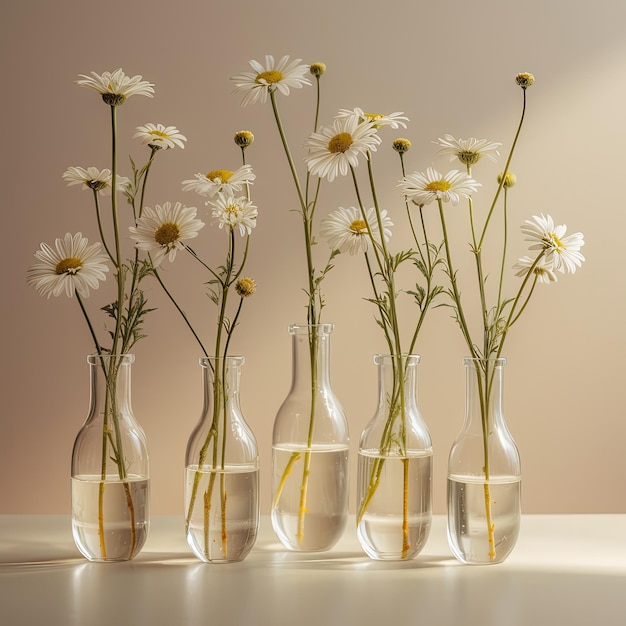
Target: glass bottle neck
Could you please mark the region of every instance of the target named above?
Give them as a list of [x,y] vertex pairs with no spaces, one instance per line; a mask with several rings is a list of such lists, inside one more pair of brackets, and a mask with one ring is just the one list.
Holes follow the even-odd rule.
[[205,411],[215,403],[225,403],[238,406],[239,402],[239,393],[240,385],[241,367],[245,362],[245,358],[241,356],[231,356],[227,357],[203,357],[198,361],[203,369],[204,383],[204,401]]
[[385,355],[379,354],[374,357],[374,362],[378,367],[379,405],[381,409],[393,406],[402,406],[406,410],[414,410],[417,406],[417,369],[420,359],[419,355]]
[[318,388],[330,387],[329,360],[329,349],[330,335],[334,326],[330,324],[320,324],[318,325],[293,325],[289,327],[289,332],[292,336],[292,391],[304,387],[311,388],[312,385]]
[[507,360],[503,358],[491,359],[477,359],[466,357],[464,361],[466,372],[466,406],[465,429],[482,428],[483,422],[491,428],[499,425],[503,420],[502,406],[503,384],[503,370]]
[[134,361],[134,355],[130,354],[118,355],[99,355],[95,354],[88,357],[88,362],[90,366],[90,400],[89,421],[103,416],[108,417],[114,412],[122,418],[132,416],[131,393],[131,366]]

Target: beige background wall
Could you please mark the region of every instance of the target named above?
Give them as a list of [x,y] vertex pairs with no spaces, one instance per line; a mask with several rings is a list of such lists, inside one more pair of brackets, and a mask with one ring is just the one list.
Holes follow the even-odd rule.
[[[29,0],[3,4],[0,20],[2,55],[2,324],[0,464],[0,513],[69,513],[69,461],[74,437],[85,416],[88,400],[86,353],[93,350],[76,302],[63,297],[44,301],[24,281],[38,243],[80,230],[94,240],[96,235],[89,194],[65,186],[60,175],[71,165],[108,167],[108,112],[97,95],[73,84],[78,74],[122,68],[129,74],[141,74],[156,85],[155,99],[133,97],[119,110],[122,164],[129,151],[138,162],[147,153],[129,138],[137,125],[150,122],[176,125],[188,138],[187,148],[158,155],[146,204],[178,200],[202,208],[200,197],[181,191],[180,182],[197,172],[237,167],[239,157],[231,136],[245,127],[257,137],[247,156],[258,176],[252,192],[260,211],[248,268],[260,287],[246,310],[232,351],[246,355],[242,391],[244,412],[259,441],[262,458],[263,510],[268,510],[271,430],[274,416],[291,382],[289,323],[304,321],[304,265],[295,198],[268,104],[241,108],[228,79],[268,53],[327,63],[321,120],[328,123],[340,107],[380,112],[403,111],[412,119],[408,131],[384,133],[387,141],[401,133],[414,142],[406,166],[421,171],[433,162],[433,140],[446,133],[484,138],[510,145],[522,97],[512,78],[520,71],[534,72],[537,82],[530,92],[527,123],[513,167],[519,180],[512,196],[511,260],[526,252],[517,226],[534,213],[548,212],[572,231],[584,231],[586,262],[581,271],[539,291],[509,340],[505,411],[523,458],[525,512],[626,512],[624,440],[624,272],[623,268],[626,63],[626,5],[619,0],[526,0],[352,2],[275,0],[234,2]],[[146,324],[149,335],[135,350],[133,407],[150,438],[154,514],[179,513],[182,507],[182,469],[186,440],[199,415],[201,399],[198,349],[157,287],[149,285],[150,302],[159,308]],[[373,318],[362,261],[342,256],[325,284],[328,304],[324,319],[336,324],[331,353],[334,386],[349,416],[353,452],[376,403],[374,353],[385,349]],[[445,308],[432,313],[420,341],[420,404],[432,434],[435,451],[435,511],[444,512],[446,456],[463,417],[464,382],[461,359],[467,350]],[[191,264],[182,258],[164,274],[176,285],[181,302],[207,335],[213,327],[214,314]],[[309,132],[314,91],[310,88],[278,100],[296,149]],[[379,154],[380,194],[390,211],[397,211],[395,162],[387,144]],[[320,213],[354,203],[348,179],[324,187]],[[485,203],[498,167],[485,164],[474,172],[486,188],[475,199]],[[460,237],[455,258],[462,275],[470,275],[471,259]],[[224,240],[207,228],[199,240],[208,247]],[[104,288],[88,301],[94,310],[110,297]],[[397,228],[392,241],[398,248],[409,241]]]

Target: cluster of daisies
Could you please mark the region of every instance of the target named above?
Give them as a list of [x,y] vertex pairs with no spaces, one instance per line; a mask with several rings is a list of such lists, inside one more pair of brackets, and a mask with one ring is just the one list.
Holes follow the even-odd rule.
[[[330,124],[311,134],[305,142],[307,167],[310,174],[331,181],[354,172],[361,159],[369,159],[381,144],[380,128],[406,128],[407,118],[400,113],[369,115],[359,109],[349,110],[341,109]],[[30,269],[28,279],[42,295],[86,295],[106,276],[108,255],[99,244],[89,245],[79,232],[73,236],[68,234],[52,246],[43,243],[35,255],[39,262]],[[219,228],[238,229],[242,236],[250,234],[256,223],[257,210],[246,192],[256,178],[250,165],[244,165],[235,171],[215,170],[183,182],[183,190],[195,192],[204,197]],[[536,255],[522,257],[515,266],[519,277],[532,272],[540,282],[556,281],[556,272],[574,272],[584,260],[581,250],[584,242],[581,232],[566,236],[566,225],[555,225],[551,216],[540,214],[525,222],[522,231]],[[197,236],[204,223],[197,218],[197,208],[167,202],[154,208],[144,207],[130,231],[137,247],[149,254],[155,268],[166,258],[173,262],[177,251],[186,246],[185,242]],[[324,71],[324,64],[302,65],[300,59],[290,60],[287,55],[277,61],[269,54],[264,63],[250,61],[252,70],[233,77],[235,93],[243,93],[242,106],[265,101],[272,91],[288,95],[290,90],[312,84],[305,75]],[[389,240],[393,224],[386,211],[362,210],[353,206],[332,211],[321,223],[321,233],[332,249],[353,254],[367,250],[370,241]],[[443,174],[430,166],[426,171],[407,174],[397,183],[401,195],[419,208],[435,202],[457,205],[462,198],[470,198],[481,186],[470,174],[454,169]],[[111,73],[83,75],[77,83],[100,93],[107,104],[119,105],[132,95],[153,96],[153,86],[140,76],[128,77],[119,69]],[[482,158],[496,159],[500,144],[478,139],[459,139],[446,135],[438,140],[440,154],[458,160],[468,168]],[[114,184],[111,171],[106,169],[71,167],[62,176],[68,185],[79,185],[96,193],[110,192],[113,187],[124,191],[130,184],[130,180],[118,176]],[[153,150],[184,147],[185,136],[172,126],[148,124],[137,128],[134,137]],[[401,155],[410,148],[410,140],[398,138],[391,144]],[[249,131],[242,131],[234,137],[239,146],[247,146],[253,137]],[[524,90],[535,82],[531,74],[519,74],[516,80]],[[502,184],[506,187],[514,184],[514,176],[508,172]]]
[[[109,261],[115,263],[114,254],[99,242],[91,244],[81,233],[68,234],[56,240],[53,247],[43,242],[35,255],[38,261],[29,270],[27,280],[43,296],[76,295],[88,298],[90,289],[95,289],[106,276]],[[179,202],[165,202],[161,205],[140,207],[134,226],[128,228],[136,247],[149,255],[152,267],[158,268],[164,260],[174,261],[177,251],[185,248],[186,242],[196,237],[205,224],[197,216],[197,208],[183,205]],[[235,171],[217,170],[202,174],[196,174],[194,179],[183,181],[182,191],[194,191],[205,198],[214,222],[222,229],[237,229],[242,236],[250,235],[256,224],[257,210],[246,192],[256,177],[250,165],[244,165]],[[96,90],[107,105],[120,106],[129,97],[135,95],[154,96],[154,86],[138,76],[129,77],[121,70],[99,74],[92,72],[90,76],[82,75],[77,84]],[[71,166],[61,176],[68,186],[79,186],[84,190],[91,190],[96,197],[119,191],[129,196],[133,193],[131,179],[117,174],[114,180],[110,169]],[[178,147],[182,149],[187,138],[173,126],[148,123],[137,128],[132,137],[154,152]],[[235,136],[235,143],[244,150],[255,139],[249,131],[239,131]],[[236,289],[240,295],[252,295],[255,285],[254,280],[246,277]]]

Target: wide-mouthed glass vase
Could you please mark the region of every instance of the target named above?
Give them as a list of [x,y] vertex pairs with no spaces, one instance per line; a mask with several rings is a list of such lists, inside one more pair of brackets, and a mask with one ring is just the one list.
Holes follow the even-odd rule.
[[361,435],[358,458],[357,506],[357,537],[367,556],[377,560],[407,560],[416,556],[423,548],[429,535],[432,517],[432,447],[430,434],[419,410],[417,400],[417,370],[420,359],[418,355],[375,355],[374,361],[378,368],[379,401],[375,414]]
[[466,398],[464,424],[450,451],[448,467],[448,520],[447,531],[450,548],[457,559],[465,564],[492,564],[504,561],[515,546],[519,534],[521,515],[521,469],[519,452],[506,424],[503,411],[503,372],[506,362],[505,358],[479,359],[467,357],[463,360],[466,371]]
[[259,522],[259,463],[257,443],[253,433],[243,416],[240,401],[240,388],[241,368],[246,359],[240,356],[230,356],[222,358],[210,357],[200,359],[203,377],[204,404],[200,419],[189,438],[186,451],[184,491],[185,531],[188,545],[197,558],[205,562],[220,563],[238,562],[244,559],[253,547],[257,537]]
[[90,372],[90,404],[87,418],[75,440],[71,460],[72,528],[74,540],[81,553],[90,561],[119,561],[130,560],[138,554],[146,540],[149,527],[149,462],[145,435],[133,412],[131,402],[131,366],[134,361],[133,354],[113,355],[94,355],[88,357]]
[[288,328],[292,338],[292,382],[290,390],[276,416],[273,429],[271,522],[276,535],[284,546],[295,551],[325,551],[335,545],[344,532],[348,517],[349,473],[349,434],[348,425],[342,406],[332,390],[330,374],[330,335],[333,329],[331,324],[293,325]]

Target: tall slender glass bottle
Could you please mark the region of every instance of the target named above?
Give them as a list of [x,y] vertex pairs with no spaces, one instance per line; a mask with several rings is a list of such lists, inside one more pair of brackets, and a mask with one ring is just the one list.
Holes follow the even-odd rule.
[[74,540],[81,553],[90,561],[122,561],[131,559],[138,554],[145,542],[149,527],[149,462],[145,435],[134,415],[131,403],[131,366],[134,361],[134,354],[118,355],[92,355],[88,357],[90,369],[90,406],[88,416],[77,436],[73,448],[71,465],[72,505],[72,527]]
[[293,325],[288,328],[292,338],[292,384],[288,395],[277,413],[273,431],[271,520],[274,531],[284,546],[294,551],[322,551],[331,548],[343,534],[348,516],[349,470],[349,435],[347,421],[343,410],[331,387],[329,359],[331,324]]
[[244,358],[239,356],[200,358],[203,374],[204,406],[200,420],[189,438],[186,453],[184,500],[185,506],[185,528],[188,545],[196,556],[204,562],[224,563],[241,561],[248,555],[256,540],[259,521],[259,463],[256,439],[243,416],[240,405],[240,376]]
[[518,538],[521,515],[521,468],[518,450],[506,424],[502,408],[504,358],[488,359],[477,359],[466,357],[463,362],[466,369],[466,403],[464,424],[452,447],[449,457],[448,482],[448,538],[451,550],[459,561],[469,564],[486,564],[502,562],[510,554]]
[[416,355],[376,355],[373,360],[378,367],[379,401],[376,413],[362,433],[359,447],[357,497],[357,536],[362,547],[371,558],[379,560],[401,560],[414,558],[422,549],[429,535],[432,517],[432,447],[430,435],[420,413],[417,402],[417,369],[420,357]]

